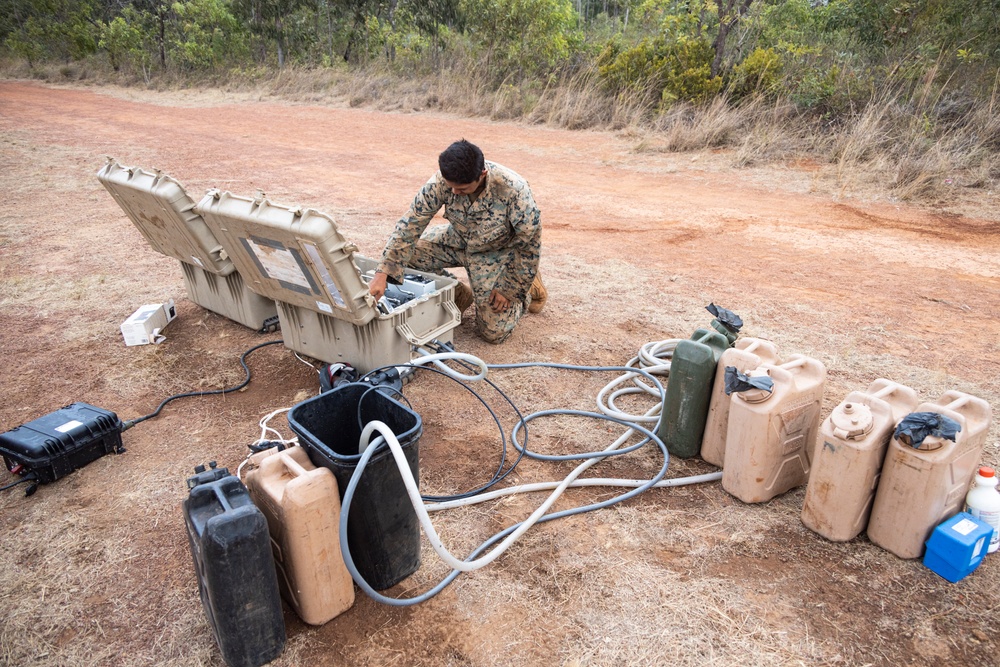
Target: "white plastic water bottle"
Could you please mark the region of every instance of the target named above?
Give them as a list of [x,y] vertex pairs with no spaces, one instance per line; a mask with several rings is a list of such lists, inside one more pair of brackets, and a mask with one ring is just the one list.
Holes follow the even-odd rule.
[[995,552],[1000,546],[1000,494],[997,490],[998,481],[994,469],[987,467],[981,467],[975,477],[975,485],[968,493],[966,497],[967,512],[992,526],[994,531],[987,551],[989,553]]

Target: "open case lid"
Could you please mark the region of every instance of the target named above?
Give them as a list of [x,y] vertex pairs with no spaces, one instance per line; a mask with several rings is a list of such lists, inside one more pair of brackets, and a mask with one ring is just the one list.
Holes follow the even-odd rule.
[[163,254],[219,275],[225,276],[234,272],[233,262],[223,256],[223,248],[200,216],[194,210],[194,202],[176,180],[158,171],[148,171],[134,167],[126,167],[109,158],[107,163],[98,173],[98,178],[154,249]]
[[251,199],[212,189],[195,207],[223,246],[250,289],[267,298],[302,307],[362,325],[377,317],[376,303],[369,291],[354,260],[355,247],[341,235],[331,217],[312,209],[274,204],[265,198]]

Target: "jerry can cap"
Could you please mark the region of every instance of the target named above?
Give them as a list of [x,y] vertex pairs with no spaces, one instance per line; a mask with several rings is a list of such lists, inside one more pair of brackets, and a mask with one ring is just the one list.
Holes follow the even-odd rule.
[[934,451],[940,449],[945,446],[946,440],[938,436],[931,435],[915,445],[911,442],[907,442],[905,438],[900,438],[901,443],[911,447],[914,449],[921,451]]
[[[738,396],[745,401],[749,403],[760,403],[765,401],[773,395],[773,384],[770,389],[758,388],[752,388],[739,392]],[[747,372],[747,377],[751,379],[759,377],[769,377],[770,373],[765,369],[757,369]]]
[[858,440],[862,438],[872,430],[874,421],[870,407],[862,403],[852,402],[845,402],[835,408],[830,417],[835,436],[844,439]]

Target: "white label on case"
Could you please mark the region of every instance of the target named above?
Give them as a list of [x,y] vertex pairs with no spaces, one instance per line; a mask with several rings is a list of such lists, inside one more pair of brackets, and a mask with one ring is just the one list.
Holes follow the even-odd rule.
[[981,537],[976,543],[972,557],[973,558],[977,557],[981,552],[985,541],[985,537]]
[[78,427],[83,426],[83,424],[76,420],[72,420],[68,422],[61,425],[62,426],[55,427],[55,430],[62,433],[66,433]]
[[320,310],[327,313],[332,314],[333,310],[329,304],[322,302],[316,300],[316,304],[319,309]]
[[952,530],[963,535],[968,535],[978,527],[978,524],[968,519],[963,519],[952,526]]
[[344,300],[318,250],[313,244],[303,243],[302,244],[314,267],[320,276],[332,300],[338,307],[346,309],[347,308]]

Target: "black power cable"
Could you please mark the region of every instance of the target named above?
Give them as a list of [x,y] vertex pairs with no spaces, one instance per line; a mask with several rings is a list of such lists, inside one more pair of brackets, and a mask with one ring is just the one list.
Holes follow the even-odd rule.
[[[455,382],[472,394],[488,411],[499,429],[502,444],[500,462],[498,467],[487,482],[481,486],[458,494],[444,496],[420,495],[423,500],[429,502],[444,502],[472,497],[488,490],[510,475],[524,456],[527,448],[519,449],[517,457],[505,471],[503,467],[507,464],[508,443],[504,429],[497,414],[480,394],[464,382],[439,369],[424,365],[404,364],[397,364],[378,368],[366,374],[364,378],[386,369],[407,366],[417,370],[434,372]],[[499,394],[511,407],[517,416],[516,430],[523,428],[525,433],[525,443],[527,443],[528,434],[526,420],[511,398],[493,382],[484,378],[485,382]],[[472,367],[454,359],[453,361],[467,370],[472,370]],[[361,408],[359,399],[358,413],[359,425],[361,420]],[[440,351],[453,351],[445,348]],[[365,392],[362,399],[370,392]]]
[[[29,473],[22,478],[12,483],[6,485],[0,488],[0,491],[4,491],[23,483],[34,482],[38,479],[35,473]],[[37,484],[33,487],[29,487],[25,494],[26,495],[32,495],[37,487]]]
[[161,402],[154,412],[135,419],[123,422],[121,431],[125,431],[139,423],[157,416],[168,402],[181,398],[225,394],[240,390],[248,384],[251,378],[251,372],[246,363],[247,356],[254,351],[265,346],[283,343],[282,338],[258,344],[245,351],[240,357],[240,362],[245,372],[245,379],[239,384],[233,387],[215,390],[182,393],[168,397]]

